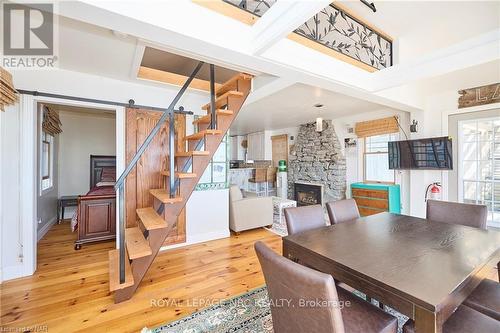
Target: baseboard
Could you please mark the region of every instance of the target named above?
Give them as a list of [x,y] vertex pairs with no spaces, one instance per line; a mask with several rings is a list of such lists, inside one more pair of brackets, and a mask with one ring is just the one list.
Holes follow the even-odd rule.
[[197,235],[193,237],[187,235],[187,242],[173,245],[164,246],[160,248],[160,251],[168,250],[171,249],[178,248],[190,245],[206,242],[230,237],[230,233],[229,229],[227,230],[222,230],[201,234]]
[[57,217],[58,216],[54,217],[39,230],[37,232],[37,242],[40,241],[40,240],[57,221]]
[[16,266],[12,266],[4,267],[2,270],[2,274],[1,278],[2,282],[5,281],[13,279],[22,277],[27,276],[25,273],[23,264],[20,264]]

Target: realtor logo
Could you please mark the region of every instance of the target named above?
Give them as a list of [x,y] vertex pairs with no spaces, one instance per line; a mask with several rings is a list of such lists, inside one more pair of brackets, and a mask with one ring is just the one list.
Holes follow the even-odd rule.
[[3,51],[2,64],[4,67],[27,68],[42,68],[53,67],[56,60],[54,49],[54,4],[50,3],[4,3],[2,16],[3,20]]

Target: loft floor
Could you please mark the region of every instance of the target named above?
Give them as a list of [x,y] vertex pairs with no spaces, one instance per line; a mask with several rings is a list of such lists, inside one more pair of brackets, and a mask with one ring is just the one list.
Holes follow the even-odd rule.
[[[113,295],[109,292],[108,279],[108,251],[114,247],[114,242],[109,242],[85,245],[78,251],[73,250],[76,234],[72,233],[67,222],[54,226],[38,244],[38,270],[33,276],[6,282],[0,285],[1,327],[26,327],[38,325],[46,325],[49,332],[139,332],[144,326],[153,327],[180,318],[198,310],[192,305],[196,299],[210,301],[229,298],[265,284],[253,246],[255,241],[262,240],[276,251],[281,253],[281,237],[263,229],[245,232],[237,236],[167,251],[158,255],[132,299],[118,304],[114,304]],[[166,298],[177,301],[173,305],[186,304],[190,306],[172,306],[152,307],[152,301]]]

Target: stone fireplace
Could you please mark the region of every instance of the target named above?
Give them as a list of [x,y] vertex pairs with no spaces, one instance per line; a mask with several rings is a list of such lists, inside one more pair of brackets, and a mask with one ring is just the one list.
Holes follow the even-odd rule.
[[[342,152],[340,143],[337,137],[331,120],[324,120],[323,127],[323,131],[317,133],[315,123],[311,123],[300,125],[299,131],[295,143],[290,152],[289,160],[288,179],[289,194],[290,198],[297,201],[297,205],[301,205],[297,199],[302,199],[307,202],[312,202],[317,199],[311,198],[315,193],[311,186],[318,185],[322,186],[322,193],[321,204],[330,201],[340,200],[345,198],[346,185],[346,162]],[[304,189],[304,185],[310,185],[308,189]]]
[[318,204],[323,205],[323,185],[319,184],[306,183],[302,182],[295,182],[294,187],[294,198],[297,202],[297,206],[301,206],[314,205]]

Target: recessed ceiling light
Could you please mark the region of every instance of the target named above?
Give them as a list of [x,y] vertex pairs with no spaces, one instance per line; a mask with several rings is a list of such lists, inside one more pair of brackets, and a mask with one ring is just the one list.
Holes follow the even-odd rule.
[[314,107],[319,108],[323,107],[325,105],[318,103],[314,105]]

